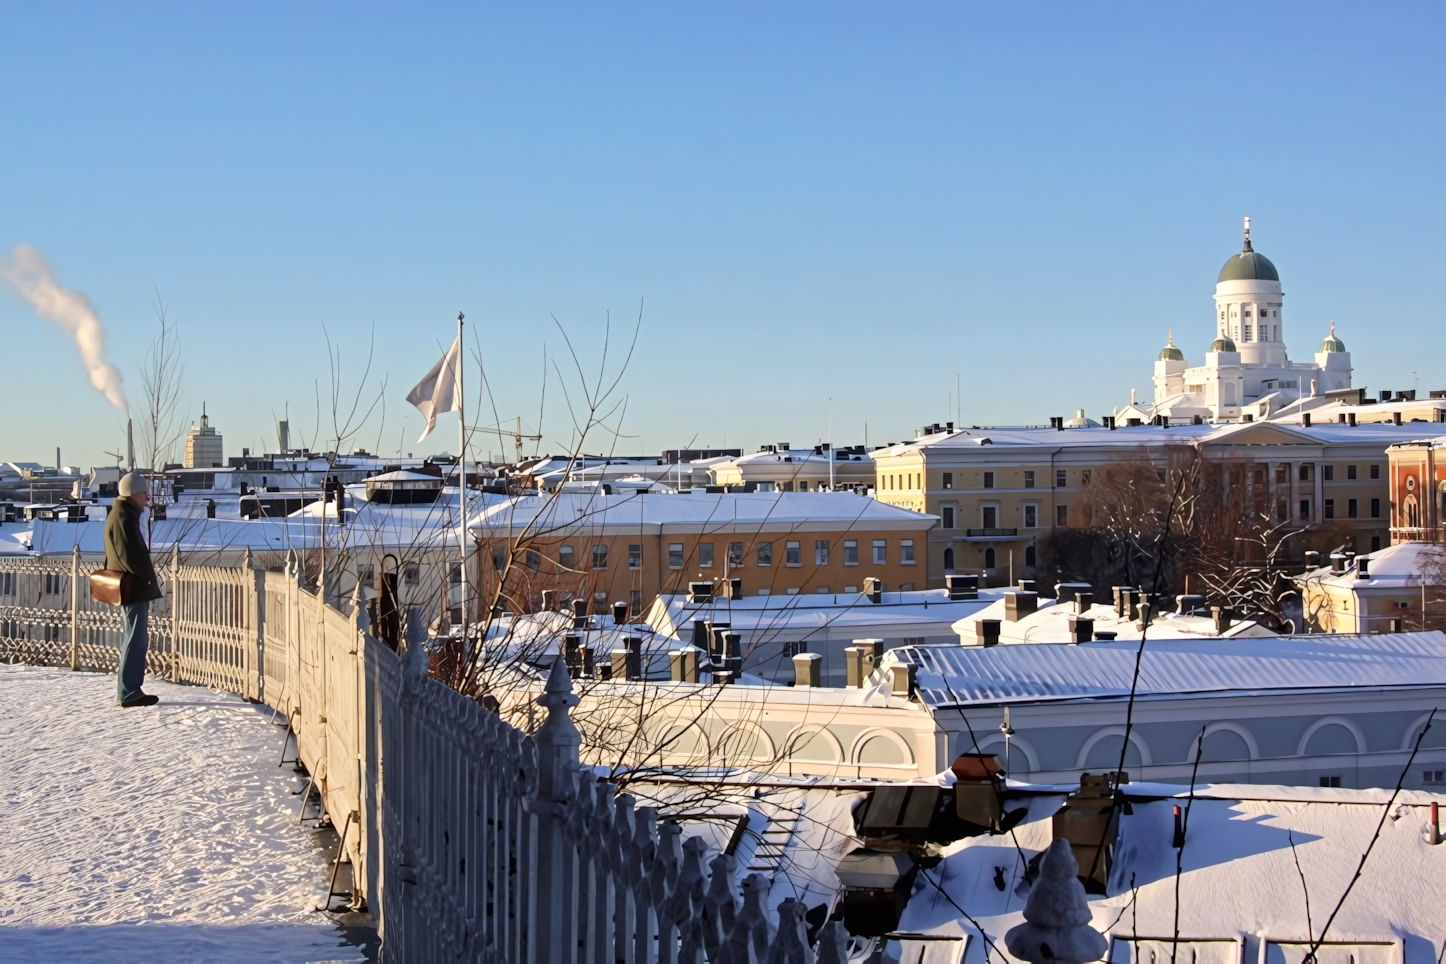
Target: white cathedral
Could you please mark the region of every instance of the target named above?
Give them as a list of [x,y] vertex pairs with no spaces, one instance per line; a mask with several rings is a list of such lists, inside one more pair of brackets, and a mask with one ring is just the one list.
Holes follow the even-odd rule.
[[1191,367],[1171,336],[1155,362],[1153,406],[1136,402],[1115,411],[1116,424],[1128,424],[1131,418],[1147,423],[1166,417],[1171,424],[1268,419],[1299,399],[1351,388],[1351,358],[1332,325],[1313,362],[1291,362],[1286,349],[1282,288],[1277,270],[1271,261],[1251,247],[1250,218],[1245,217],[1243,250],[1226,261],[1218,276],[1215,293],[1216,335],[1200,366]]

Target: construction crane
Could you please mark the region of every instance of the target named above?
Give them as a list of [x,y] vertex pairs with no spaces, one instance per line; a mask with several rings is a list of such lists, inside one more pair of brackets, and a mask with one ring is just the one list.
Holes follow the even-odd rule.
[[516,456],[516,462],[520,462],[523,457],[522,449],[524,440],[541,441],[542,435],[523,434],[521,417],[516,417],[516,431],[503,430],[498,428],[474,427],[472,431],[492,434],[502,437],[510,437],[515,440]]

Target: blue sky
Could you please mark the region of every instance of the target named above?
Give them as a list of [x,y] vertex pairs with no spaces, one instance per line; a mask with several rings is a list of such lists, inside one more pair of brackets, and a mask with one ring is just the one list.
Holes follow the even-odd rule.
[[[1082,407],[1095,417],[1147,386],[1167,327],[1196,364],[1210,338],[1214,274],[1238,245],[1242,214],[1282,274],[1292,355],[1308,358],[1333,318],[1353,354],[1357,383],[1374,388],[1446,388],[1443,324],[1443,13],[1434,5],[1074,5],[892,4],[426,5],[259,4],[9,5],[0,39],[0,251],[29,243],[99,309],[133,400],[158,290],[182,330],[191,410],[205,402],[231,453],[275,445],[271,418],[289,403],[294,425],[309,435],[328,384],[325,332],[343,346],[345,379],[354,382],[374,332],[377,372],[389,377],[385,425],[374,419],[357,444],[413,453],[421,422],[402,397],[438,357],[459,309],[477,326],[499,417],[537,424],[544,352],[562,352],[554,315],[593,365],[607,314],[623,329],[646,307],[630,372],[623,449],[817,442],[827,435],[830,396],[838,444],[900,440],[922,423],[947,420],[958,374],[965,423],[1037,423]],[[0,291],[5,391],[0,458],[92,464],[123,439],[123,420],[89,384],[64,334]],[[554,452],[570,441],[556,374],[541,426]],[[444,417],[434,447],[455,449],[455,423]]]

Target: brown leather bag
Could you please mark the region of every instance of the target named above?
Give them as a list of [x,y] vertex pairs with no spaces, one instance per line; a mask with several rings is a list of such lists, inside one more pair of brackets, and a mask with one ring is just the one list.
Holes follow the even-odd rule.
[[89,578],[90,592],[92,598],[100,602],[117,606],[129,602],[133,591],[134,577],[132,573],[107,570],[99,570],[92,573]]

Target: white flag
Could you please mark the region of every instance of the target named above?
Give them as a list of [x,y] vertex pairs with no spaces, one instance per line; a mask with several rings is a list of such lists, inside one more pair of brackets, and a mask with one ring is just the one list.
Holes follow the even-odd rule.
[[461,345],[460,334],[447,352],[407,396],[406,400],[417,408],[427,419],[426,427],[418,441],[424,440],[435,427],[437,413],[457,411],[457,383],[460,371]]

